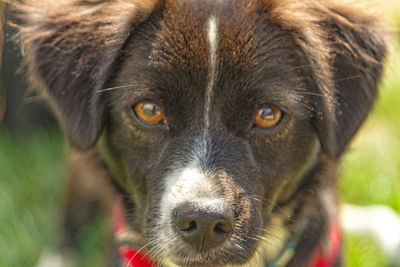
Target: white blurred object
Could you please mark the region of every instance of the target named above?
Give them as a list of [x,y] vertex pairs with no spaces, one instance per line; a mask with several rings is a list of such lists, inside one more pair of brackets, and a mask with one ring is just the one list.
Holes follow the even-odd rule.
[[36,267],[76,267],[78,266],[72,254],[72,253],[64,251],[49,251],[45,250],[47,251],[42,252],[37,264]]
[[383,251],[393,262],[394,266],[400,267],[400,216],[387,206],[380,205],[370,206],[361,206],[346,204],[341,206],[341,223],[344,231],[354,233],[364,233],[368,234],[379,244]]

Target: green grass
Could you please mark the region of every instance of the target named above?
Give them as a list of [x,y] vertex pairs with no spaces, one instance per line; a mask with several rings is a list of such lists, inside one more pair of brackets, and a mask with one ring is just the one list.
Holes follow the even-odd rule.
[[[58,228],[61,217],[60,209],[62,205],[63,193],[66,183],[63,177],[64,168],[63,137],[58,131],[45,131],[37,132],[23,138],[12,136],[0,128],[0,263],[0,267],[7,266],[34,266],[43,250],[55,247],[59,240]],[[103,245],[105,236],[101,234],[106,230],[100,217],[78,235],[81,252],[77,255],[81,266],[101,266],[102,252],[101,245]]]
[[62,147],[62,140],[60,134],[53,132],[46,132],[36,133],[26,138],[14,138],[1,131],[0,136],[0,251],[0,266],[33,266],[37,259],[43,247],[56,242],[54,233],[56,229],[55,218],[58,218],[58,211],[59,206],[54,203],[59,203],[63,181],[60,176],[63,168]]
[[345,261],[348,267],[378,267],[389,266],[388,260],[384,258],[381,252],[379,247],[368,237],[361,235],[346,235],[344,238],[345,248],[346,252],[345,257]]

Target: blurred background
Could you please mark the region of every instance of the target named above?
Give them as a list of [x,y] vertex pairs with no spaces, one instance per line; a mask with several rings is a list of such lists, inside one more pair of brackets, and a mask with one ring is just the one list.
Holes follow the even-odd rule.
[[[20,70],[21,62],[20,52],[12,41],[13,28],[3,21],[10,20],[10,13],[4,12],[4,6],[0,0],[0,20],[5,24],[0,34],[4,36],[2,59],[2,71],[0,89],[0,126],[0,266],[32,266],[37,262],[42,251],[51,247],[57,243],[57,230],[65,182],[63,178],[65,153],[62,134],[59,130],[54,119],[48,110],[47,105],[41,98],[28,90],[24,72]],[[379,100],[369,118],[353,142],[341,165],[340,194],[342,202],[362,205],[385,204],[400,213],[400,0],[363,0],[374,12],[380,14],[385,21],[386,27],[391,34],[391,52],[381,86]],[[376,243],[366,234],[354,235],[345,234],[345,256],[348,266],[389,266],[389,261]],[[81,233],[79,237],[82,248],[78,256],[85,266],[99,266],[102,241],[100,232],[105,230],[100,219]]]

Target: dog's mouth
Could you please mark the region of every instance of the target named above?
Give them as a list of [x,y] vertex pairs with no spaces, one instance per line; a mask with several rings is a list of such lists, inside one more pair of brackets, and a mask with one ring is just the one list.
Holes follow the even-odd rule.
[[[158,226],[147,230],[147,234],[151,255],[163,264],[167,266],[218,266],[241,265],[246,263],[251,259],[259,245],[260,237],[262,235],[260,217],[255,215],[256,212],[248,212],[231,209],[226,210],[222,204],[205,209],[208,205],[204,202],[199,206],[193,203],[189,204],[185,203],[184,206],[187,210],[177,211],[178,215],[166,218],[162,218],[155,224]],[[243,198],[244,203],[250,200]]]
[[212,247],[207,247],[205,239],[200,239],[197,245],[190,242],[185,241],[180,234],[175,231],[171,231],[170,234],[164,232],[161,236],[155,237],[151,235],[147,242],[148,246],[146,248],[150,257],[157,262],[160,262],[162,266],[185,266],[189,267],[212,266],[225,266],[235,264],[243,264],[248,261],[254,253],[254,251],[258,244],[257,239],[255,234],[247,235],[240,235],[236,232],[226,234],[230,236],[225,240],[218,244],[216,244]]
[[[164,252],[159,251],[153,247],[149,246],[150,242],[143,245],[143,241],[139,235],[136,232],[128,230],[120,229],[120,232],[116,233],[115,240],[118,245],[121,259],[131,263],[140,262],[147,262],[151,266],[167,266],[194,267],[204,267],[231,266],[234,262],[235,266],[244,262],[248,258],[244,255],[251,255],[251,253],[243,250],[232,247],[228,249],[217,249],[205,252],[194,252],[188,247],[182,248],[173,256],[169,254],[173,253],[162,251]],[[245,257],[236,257],[240,255]],[[125,266],[132,266],[128,264]]]
[[[129,246],[130,250],[127,262],[146,261],[152,263],[148,266],[182,267],[241,266],[257,266],[270,262],[274,262],[285,247],[287,241],[292,241],[289,231],[286,230],[285,218],[288,218],[291,210],[290,207],[280,207],[279,212],[274,210],[270,215],[261,222],[258,215],[255,220],[253,216],[240,216],[237,219],[237,212],[235,212],[235,219],[234,230],[227,234],[228,236],[225,241],[210,248],[197,248],[184,240],[178,232],[177,226],[173,220],[163,224],[162,220],[152,221],[148,221],[146,225],[153,225],[144,233],[140,233],[136,231],[132,230],[125,218],[127,213],[121,201],[117,201],[117,205],[114,206],[113,215],[115,238],[119,245]],[[190,223],[182,225],[189,230],[194,226]],[[252,201],[248,198],[241,198],[246,202]],[[222,233],[230,229],[222,229]],[[220,226],[216,229],[221,231]],[[125,255],[120,255],[122,259]]]
[[190,249],[182,250],[180,254],[184,255],[176,255],[172,256],[165,255],[165,257],[161,256],[157,256],[157,251],[155,254],[154,261],[160,263],[161,266],[169,266],[192,267],[198,267],[221,266],[231,266],[233,265],[238,266],[246,263],[251,258],[252,252],[243,250],[236,248],[237,249],[231,248],[229,249],[222,249],[200,253],[193,253]]
[[[119,247],[124,246],[126,251],[135,257],[132,261],[145,259],[150,262],[158,263],[161,266],[203,267],[214,266],[225,266],[243,264],[251,258],[260,241],[258,237],[263,233],[253,232],[243,228],[245,223],[236,221],[234,225],[229,225],[229,222],[217,218],[217,221],[210,231],[216,235],[214,240],[204,240],[210,238],[211,234],[198,233],[199,237],[190,237],[193,231],[200,230],[196,228],[202,228],[201,222],[197,221],[182,222],[179,226],[175,223],[160,224],[160,227],[153,227],[144,235],[132,230],[126,218],[126,211],[120,199],[115,204],[113,210],[113,217],[114,233],[115,239]],[[198,239],[198,245],[193,244],[191,238]],[[122,255],[120,250],[121,259],[129,256]],[[185,235],[188,235],[189,240],[185,240]],[[146,240],[142,237],[146,235]],[[180,225],[181,229],[177,229]]]

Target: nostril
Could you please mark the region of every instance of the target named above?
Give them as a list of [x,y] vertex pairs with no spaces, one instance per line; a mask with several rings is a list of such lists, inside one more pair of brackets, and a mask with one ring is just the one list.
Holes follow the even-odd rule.
[[213,229],[215,233],[220,234],[226,234],[232,232],[233,229],[232,224],[231,224],[228,222],[218,222]]
[[195,231],[197,227],[197,225],[196,221],[190,221],[187,225],[187,227],[185,228],[180,228],[180,230],[185,231]]
[[179,212],[175,213],[174,212],[175,217],[176,225],[179,230],[183,232],[191,232],[196,231],[197,227],[198,229],[198,224],[191,216],[187,216],[187,214],[177,213]]

